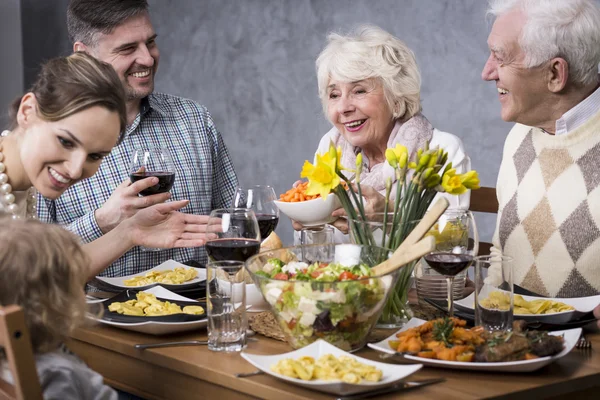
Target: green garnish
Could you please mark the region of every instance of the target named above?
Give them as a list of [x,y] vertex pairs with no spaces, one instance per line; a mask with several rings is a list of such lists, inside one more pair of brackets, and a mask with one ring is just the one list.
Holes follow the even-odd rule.
[[450,342],[450,338],[454,327],[454,323],[450,318],[446,317],[441,321],[434,322],[433,327],[432,333],[435,340],[443,343],[449,348],[453,347]]

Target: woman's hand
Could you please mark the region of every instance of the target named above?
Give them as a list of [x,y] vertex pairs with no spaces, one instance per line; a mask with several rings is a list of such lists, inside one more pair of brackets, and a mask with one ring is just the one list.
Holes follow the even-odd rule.
[[[382,195],[377,191],[371,187],[366,185],[361,185],[362,196],[364,199],[364,209],[366,214],[381,212],[383,212],[385,207],[385,196]],[[334,226],[345,234],[347,234],[349,229],[346,211],[342,208],[336,210],[331,214],[335,217],[339,217],[331,224]],[[357,187],[353,185],[353,189],[357,192]]]
[[182,213],[177,211],[188,204],[189,200],[184,200],[160,204],[140,210],[133,216],[123,222],[128,224],[135,245],[160,248],[193,247],[203,246],[206,241],[206,228],[209,217]]

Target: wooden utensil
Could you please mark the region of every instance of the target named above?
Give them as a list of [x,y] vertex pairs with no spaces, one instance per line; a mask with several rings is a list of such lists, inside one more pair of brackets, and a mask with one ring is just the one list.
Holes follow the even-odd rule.
[[438,220],[448,207],[449,203],[447,199],[441,196],[428,211],[417,225],[398,248],[395,252],[404,252],[406,248],[416,243],[424,237],[424,236]]
[[435,249],[436,242],[434,236],[429,236],[422,239],[418,242],[406,248],[402,251],[398,251],[400,248],[393,253],[391,257],[378,265],[372,268],[375,276],[379,276],[387,274],[405,265],[410,262],[418,259],[429,253]]

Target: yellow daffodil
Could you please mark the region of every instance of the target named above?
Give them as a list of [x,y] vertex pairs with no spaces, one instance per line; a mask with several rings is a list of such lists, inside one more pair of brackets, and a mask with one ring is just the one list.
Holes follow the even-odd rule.
[[309,182],[307,187],[306,194],[311,195],[320,194],[324,200],[332,190],[340,184],[340,179],[336,172],[336,167],[337,157],[332,157],[332,152],[328,152],[322,155],[317,155],[317,159],[315,165],[314,165],[307,161],[304,163],[301,174],[301,178],[307,178]]
[[459,195],[465,193],[469,189],[479,189],[479,180],[477,172],[473,170],[468,172],[464,174],[457,175],[455,169],[451,168],[443,175],[441,184],[444,189],[447,193],[455,195]]
[[469,189],[479,189],[480,187],[480,181],[478,175],[478,174],[475,170],[471,170],[466,173],[461,175],[461,179],[463,183],[463,185]]
[[393,149],[389,148],[387,149],[386,150],[385,155],[386,159],[390,165],[394,168],[396,168],[398,164],[398,160],[395,153]]

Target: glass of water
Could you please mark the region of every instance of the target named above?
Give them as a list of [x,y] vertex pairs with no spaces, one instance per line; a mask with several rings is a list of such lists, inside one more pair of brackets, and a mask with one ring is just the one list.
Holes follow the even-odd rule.
[[513,271],[513,258],[506,256],[480,256],[475,258],[475,324],[483,327],[489,331],[499,331],[503,332],[512,331],[514,302]]
[[207,265],[208,349],[214,351],[236,352],[242,350],[246,344],[247,319],[246,312],[246,299],[244,273],[244,263],[240,261],[211,261]]

